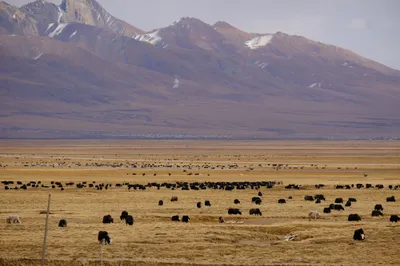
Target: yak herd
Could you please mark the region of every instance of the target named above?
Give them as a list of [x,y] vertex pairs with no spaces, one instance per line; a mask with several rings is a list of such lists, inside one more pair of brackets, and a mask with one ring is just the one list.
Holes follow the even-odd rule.
[[[58,189],[62,191],[66,188],[75,188],[77,189],[90,188],[98,190],[107,190],[111,188],[120,188],[125,187],[129,190],[145,190],[150,188],[154,188],[160,190],[161,188],[173,190],[206,190],[208,189],[229,191],[250,189],[258,191],[257,196],[251,197],[251,202],[256,205],[262,205],[262,192],[258,189],[263,188],[271,189],[282,184],[281,182],[273,181],[256,181],[252,182],[248,181],[238,182],[190,182],[159,183],[155,182],[144,185],[140,184],[123,183],[109,184],[102,183],[98,184],[94,181],[91,184],[86,181],[77,183],[71,182],[64,183],[52,181],[48,186],[39,181],[30,181],[26,183],[19,181],[2,181],[5,190],[23,190],[39,188]],[[346,201],[342,198],[337,198],[328,206],[323,208],[323,213],[328,214],[334,211],[343,211],[345,207],[350,207],[353,203],[358,202],[356,198],[350,197]],[[334,189],[370,189],[374,188],[379,189],[383,189],[384,185],[360,184],[336,185]],[[313,201],[317,204],[327,201],[322,193],[314,195],[305,195],[304,201]],[[98,236],[98,241],[103,244],[111,244],[111,239],[107,231],[99,231]],[[134,217],[124,210],[120,216],[120,220],[131,226],[134,224]],[[383,216],[383,206],[377,203],[371,213],[371,216]],[[170,221],[177,222],[181,221],[187,223],[190,221],[189,215],[185,215],[180,218],[179,215],[173,215]],[[361,228],[354,232],[353,240],[365,240],[365,235],[363,229]],[[242,215],[240,208],[228,208],[227,215]],[[308,216],[309,220],[321,218],[319,211],[309,211]],[[115,223],[113,218],[109,213],[103,217],[102,223],[106,224]],[[348,216],[348,221],[361,221],[361,217],[358,213],[353,213]],[[262,216],[262,211],[258,208],[251,208],[248,215]],[[21,219],[17,216],[11,216],[7,218],[7,223],[21,223]],[[295,189],[300,190],[304,186],[296,184],[291,184],[284,186],[285,190]],[[278,204],[285,204],[293,198],[292,197],[276,199]],[[397,223],[400,219],[398,215],[391,215],[389,221]],[[63,219],[59,221],[58,227],[67,227],[67,220]],[[393,190],[399,189],[400,185],[388,185],[388,189]],[[386,198],[386,202],[396,202],[394,195]],[[173,195],[170,199],[171,202],[178,202],[178,197]],[[314,188],[319,189],[325,187],[325,184],[317,184]],[[211,207],[211,202],[205,199],[204,206]],[[232,204],[239,205],[241,203],[239,199],[234,199]],[[202,208],[202,202],[196,202],[196,208]],[[224,223],[224,219],[222,215],[218,219],[219,223]],[[158,205],[163,206],[164,202],[159,200]],[[346,202],[343,208],[343,202]]]

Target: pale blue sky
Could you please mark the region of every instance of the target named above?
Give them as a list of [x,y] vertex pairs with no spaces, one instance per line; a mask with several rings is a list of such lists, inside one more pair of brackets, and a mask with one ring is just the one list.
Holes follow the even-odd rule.
[[[400,0],[248,0],[114,0],[98,0],[106,10],[113,15],[130,23],[135,26],[144,30],[151,30],[156,28],[168,26],[182,17],[195,17],[211,24],[219,20],[225,21],[245,31],[261,33],[272,33],[280,31],[290,34],[301,35],[314,40],[336,45],[353,51],[368,58],[400,70],[400,4]],[[29,0],[7,0],[11,4],[20,5],[29,2]],[[51,2],[60,3],[60,0],[54,0]]]

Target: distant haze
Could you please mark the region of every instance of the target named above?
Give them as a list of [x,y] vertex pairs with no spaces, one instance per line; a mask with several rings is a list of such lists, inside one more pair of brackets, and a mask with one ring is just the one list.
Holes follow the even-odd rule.
[[[212,24],[220,20],[225,21],[245,31],[259,33],[273,33],[279,31],[303,36],[313,40],[335,45],[351,50],[361,55],[384,64],[393,68],[400,69],[400,54],[398,50],[400,42],[400,0],[301,0],[228,0],[111,0],[97,0],[106,10],[116,17],[122,19],[139,28],[148,31],[153,29],[167,26],[183,17],[194,17],[202,20],[207,23]],[[32,1],[26,0],[10,0],[5,2],[19,6]],[[60,3],[60,1],[53,0],[52,2]]]

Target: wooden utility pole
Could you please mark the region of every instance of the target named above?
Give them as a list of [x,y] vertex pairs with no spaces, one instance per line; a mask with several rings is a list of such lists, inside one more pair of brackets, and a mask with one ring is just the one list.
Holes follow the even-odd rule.
[[100,243],[100,265],[103,266],[103,255],[102,257],[103,253],[102,255],[102,249],[103,245],[104,244]]
[[46,243],[48,227],[48,222],[50,211],[50,206],[51,194],[49,194],[48,201],[47,211],[46,216],[45,228],[44,235],[43,245],[42,252],[42,261],[41,266],[44,266],[45,260]]

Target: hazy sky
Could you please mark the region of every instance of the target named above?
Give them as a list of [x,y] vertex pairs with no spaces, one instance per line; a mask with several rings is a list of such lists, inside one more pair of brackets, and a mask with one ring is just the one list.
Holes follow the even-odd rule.
[[[352,50],[361,55],[400,70],[400,0],[144,0],[99,0],[103,7],[113,15],[128,22],[133,25],[144,30],[151,30],[156,28],[168,26],[182,17],[196,17],[208,23],[214,23],[219,20],[225,21],[245,31],[260,33],[272,33],[280,31],[290,34],[301,35],[314,40],[336,45]],[[10,4],[20,5],[29,2],[29,0],[7,0]],[[60,0],[52,0],[56,3],[60,3]]]

